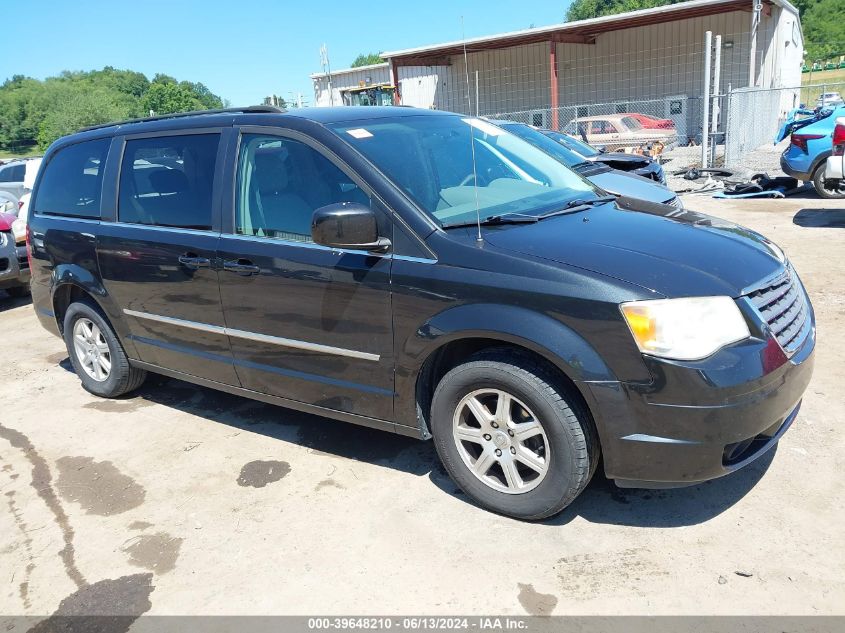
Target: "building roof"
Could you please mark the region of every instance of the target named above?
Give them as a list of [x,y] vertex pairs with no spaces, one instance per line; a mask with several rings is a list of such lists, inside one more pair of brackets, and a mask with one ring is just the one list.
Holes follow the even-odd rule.
[[[381,63],[369,65],[347,68],[346,69],[334,70],[331,73],[332,77],[339,75],[371,70],[387,68],[389,62],[381,62]],[[328,73],[320,72],[311,74],[309,78],[316,79],[328,76]]]
[[[468,52],[480,51],[541,42],[553,41],[575,43],[592,43],[599,34],[613,31],[735,11],[751,11],[757,0],[692,0],[676,4],[529,29],[427,46],[384,52],[381,57],[401,65],[437,65],[437,60],[463,53],[465,45]],[[764,5],[777,5],[797,15],[797,9],[786,0],[762,0]]]

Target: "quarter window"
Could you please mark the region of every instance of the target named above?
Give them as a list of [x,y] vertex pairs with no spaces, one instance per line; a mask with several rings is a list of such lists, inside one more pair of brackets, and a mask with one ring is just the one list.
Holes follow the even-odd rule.
[[346,174],[324,156],[306,144],[294,140],[258,135],[245,134],[242,138],[238,174],[238,186],[236,212],[236,229],[238,234],[268,237],[303,242],[311,242],[311,220],[315,209],[334,203],[353,202],[369,205],[370,199]]
[[119,187],[118,219],[122,222],[197,230],[210,230],[212,223],[212,191],[219,138],[219,134],[197,134],[127,140],[121,167]]
[[110,143],[110,139],[100,139],[73,144],[57,151],[45,166],[34,202],[34,211],[41,214],[96,219],[100,219],[100,204],[103,172]]

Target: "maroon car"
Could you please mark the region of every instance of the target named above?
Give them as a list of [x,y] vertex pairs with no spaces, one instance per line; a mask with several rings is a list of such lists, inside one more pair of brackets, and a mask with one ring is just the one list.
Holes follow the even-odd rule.
[[0,290],[5,290],[11,297],[18,297],[25,296],[29,291],[30,271],[25,244],[17,245],[12,230],[12,222],[16,219],[14,215],[0,213]]

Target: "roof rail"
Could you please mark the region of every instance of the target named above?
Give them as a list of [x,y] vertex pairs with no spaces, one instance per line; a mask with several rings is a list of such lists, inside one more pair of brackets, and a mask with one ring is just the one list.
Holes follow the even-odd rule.
[[78,130],[80,132],[93,130],[120,125],[132,124],[146,122],[212,114],[263,113],[284,113],[287,111],[276,106],[262,105],[255,105],[253,106],[190,111],[152,116],[111,122],[85,127]]

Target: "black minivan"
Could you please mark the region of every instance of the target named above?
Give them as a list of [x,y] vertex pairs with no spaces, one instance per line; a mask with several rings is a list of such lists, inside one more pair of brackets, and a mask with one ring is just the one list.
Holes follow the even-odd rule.
[[86,391],[113,398],[134,390],[153,372],[303,411],[425,439],[431,438],[446,469],[465,492],[486,509],[524,519],[541,519],[561,511],[584,489],[602,458],[606,475],[625,487],[674,487],[722,476],[747,464],[771,448],[794,421],[812,372],[815,331],[813,308],[795,271],[779,247],[751,230],[688,210],[608,195],[534,146],[481,118],[401,107],[343,107],[282,112],[258,108],[175,115],[92,128],[57,141],[48,151],[33,193],[28,235],[35,311],[44,327],[65,339],[70,359]]

